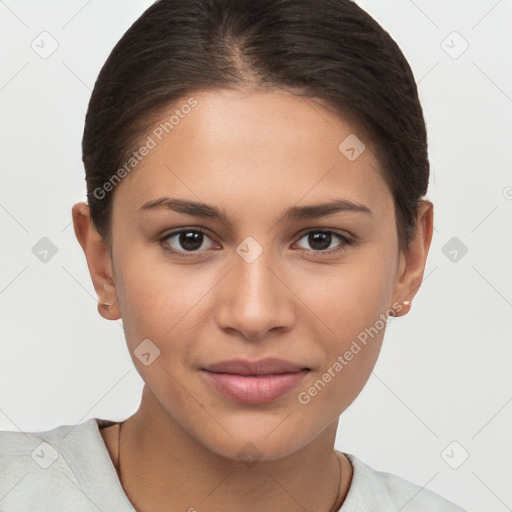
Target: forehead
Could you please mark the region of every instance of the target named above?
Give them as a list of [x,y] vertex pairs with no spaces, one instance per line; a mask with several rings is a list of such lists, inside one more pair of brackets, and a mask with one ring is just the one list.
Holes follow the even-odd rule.
[[368,141],[343,119],[322,107],[319,102],[283,91],[267,92],[219,90],[198,92],[183,98],[164,111],[160,119],[142,138],[142,142],[151,140],[151,148],[122,183],[114,196],[119,208],[137,209],[145,202],[164,196],[179,196],[215,204],[232,205],[234,209],[247,208],[257,211],[279,208],[302,201],[310,203],[329,196],[342,198],[360,203],[372,203],[378,207],[389,208],[391,196],[375,157],[369,148]]

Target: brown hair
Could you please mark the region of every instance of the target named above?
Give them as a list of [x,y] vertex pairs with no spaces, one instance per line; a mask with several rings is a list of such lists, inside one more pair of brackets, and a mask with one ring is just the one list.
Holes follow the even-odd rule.
[[402,52],[387,32],[369,15],[350,0],[158,0],[137,19],[115,46],[99,73],[88,107],[82,144],[87,186],[87,196],[93,223],[100,235],[110,244],[113,188],[107,194],[104,186],[123,165],[151,124],[173,103],[199,90],[244,87],[287,89],[298,95],[317,99],[353,123],[376,153],[394,198],[400,246],[406,247],[415,230],[418,205],[427,190],[429,175],[426,128],[413,74]]

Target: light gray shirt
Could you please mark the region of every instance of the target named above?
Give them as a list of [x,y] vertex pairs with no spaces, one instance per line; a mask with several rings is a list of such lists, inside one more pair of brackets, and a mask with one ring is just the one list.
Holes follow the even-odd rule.
[[[92,418],[75,426],[63,425],[48,431],[29,433],[0,431],[0,512],[6,512],[135,512],[122,487],[98,427],[113,425],[111,420]],[[349,492],[339,512],[465,512],[461,508],[427,490],[396,476],[374,470],[352,455],[346,454],[353,467],[353,475]],[[200,512],[201,506],[195,507]]]

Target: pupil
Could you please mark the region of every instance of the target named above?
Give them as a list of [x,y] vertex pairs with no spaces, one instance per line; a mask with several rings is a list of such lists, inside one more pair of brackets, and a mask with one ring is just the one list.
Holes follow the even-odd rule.
[[[327,233],[316,233],[314,234],[310,234],[308,238],[309,238],[309,242],[313,248],[320,250],[324,250],[324,249],[328,248],[331,242],[331,234]],[[316,245],[314,244],[318,244],[321,246]]]
[[196,232],[186,232],[180,234],[180,243],[183,248],[188,251],[192,251],[197,249],[201,246],[202,242],[202,233]]

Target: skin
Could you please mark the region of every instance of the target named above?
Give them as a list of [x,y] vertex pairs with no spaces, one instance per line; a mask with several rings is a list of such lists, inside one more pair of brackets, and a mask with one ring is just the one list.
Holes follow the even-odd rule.
[[[328,511],[336,497],[340,475],[336,453],[342,462],[342,491],[338,498],[342,501],[350,485],[351,465],[344,456],[333,450],[339,417],[363,388],[377,360],[385,327],[306,405],[299,402],[298,393],[308,389],[349,349],[353,340],[393,305],[400,304],[396,317],[407,313],[410,306],[400,300],[412,301],[421,283],[432,235],[433,204],[424,200],[419,207],[416,233],[406,250],[399,249],[393,198],[370,146],[354,161],[349,161],[337,147],[355,129],[316,102],[283,91],[221,90],[193,94],[198,103],[114,190],[111,248],[93,228],[87,203],[75,203],[72,211],[76,236],[83,249],[100,302],[115,303],[110,309],[98,305],[99,312],[107,319],[122,319],[131,356],[145,384],[140,409],[123,423],[121,443],[122,487],[138,510],[162,510],[171,503],[174,510],[308,511]],[[237,402],[218,393],[206,383],[200,368],[210,363],[239,357],[252,360],[271,356],[291,361],[311,369],[300,386],[271,403],[254,405]],[[224,209],[233,219],[232,227],[212,218],[193,217],[168,210],[140,212],[140,205],[163,196],[199,201]],[[282,222],[285,208],[321,203],[340,198],[367,206],[372,212],[344,211],[317,219]],[[165,246],[186,253],[177,235],[163,242],[158,239],[180,228],[200,228],[208,232],[199,250],[184,258],[165,251]],[[136,347],[147,337],[160,348],[160,356],[147,367],[133,354]],[[328,250],[321,251],[307,235],[318,230],[333,230],[356,242],[347,245],[333,234]],[[255,239],[264,252],[249,264],[235,250],[248,235]],[[262,458],[249,468],[236,453],[251,442]],[[118,425],[102,430],[103,439],[115,463]],[[161,119],[168,119],[175,105]]]

